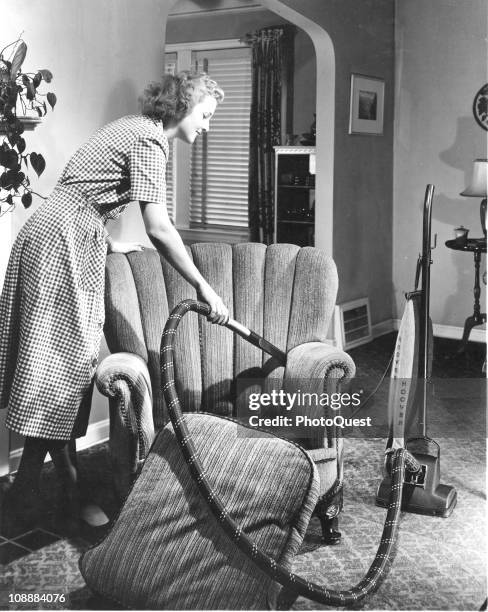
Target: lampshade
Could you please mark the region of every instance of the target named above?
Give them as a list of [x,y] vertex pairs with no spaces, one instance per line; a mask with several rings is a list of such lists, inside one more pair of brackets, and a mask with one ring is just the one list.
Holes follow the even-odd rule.
[[488,159],[476,159],[474,162],[473,173],[471,182],[464,191],[463,190],[459,195],[466,196],[487,198],[487,188],[488,166]]

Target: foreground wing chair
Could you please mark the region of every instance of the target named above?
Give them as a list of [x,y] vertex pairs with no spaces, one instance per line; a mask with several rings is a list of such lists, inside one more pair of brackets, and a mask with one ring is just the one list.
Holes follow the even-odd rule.
[[[234,417],[242,407],[242,394],[236,393],[239,379],[264,379],[268,386],[286,385],[292,379],[301,383],[301,390],[336,392],[341,380],[354,376],[354,364],[348,355],[325,342],[337,292],[337,272],[333,260],[318,249],[287,244],[264,245],[255,243],[235,245],[205,243],[192,245],[189,251],[197,267],[228,306],[231,316],[287,353],[287,368],[280,367],[273,359],[223,327],[212,325],[196,314],[185,317],[178,329],[175,366],[178,391],[185,411],[201,411]],[[122,499],[126,496],[132,481],[149,450],[156,432],[169,421],[161,390],[159,352],[161,336],[168,314],[182,299],[197,298],[194,290],[154,249],[127,254],[111,254],[107,257],[105,302],[106,306],[105,336],[111,353],[97,368],[96,382],[100,391],[110,399],[110,450],[116,491]],[[310,428],[304,439],[300,439],[317,465],[321,486],[321,497],[316,512],[321,520],[325,538],[332,541],[340,535],[335,532],[336,517],[342,506],[342,441],[332,429]]]

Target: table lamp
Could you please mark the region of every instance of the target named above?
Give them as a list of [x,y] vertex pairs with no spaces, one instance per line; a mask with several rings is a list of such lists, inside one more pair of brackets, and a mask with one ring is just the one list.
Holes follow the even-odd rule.
[[488,160],[488,159],[475,159],[474,164],[472,178],[470,183],[465,190],[459,194],[463,196],[474,197],[481,197],[482,199],[480,206],[480,214],[481,224],[485,238],[487,237],[486,223],[487,195]]

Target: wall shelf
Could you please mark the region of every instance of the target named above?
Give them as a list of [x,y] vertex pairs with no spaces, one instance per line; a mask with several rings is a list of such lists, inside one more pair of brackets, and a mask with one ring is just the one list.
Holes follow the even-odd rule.
[[277,186],[280,188],[287,189],[298,189],[315,190],[315,186],[299,185],[285,185],[281,184]]
[[314,221],[312,220],[308,221],[300,220],[294,220],[282,219],[277,221],[277,223],[288,224],[296,224],[301,225],[299,224],[306,225],[314,225]]

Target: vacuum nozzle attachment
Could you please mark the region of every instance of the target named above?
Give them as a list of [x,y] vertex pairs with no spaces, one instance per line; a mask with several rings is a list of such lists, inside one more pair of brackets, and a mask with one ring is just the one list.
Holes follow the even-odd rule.
[[[450,516],[457,502],[457,493],[454,487],[440,483],[440,447],[435,441],[427,437],[419,437],[408,440],[405,447],[418,463],[419,469],[415,470],[406,469],[403,487],[402,510],[408,512],[427,515],[440,516],[446,518]],[[391,489],[391,475],[388,473],[379,486],[376,498],[376,505],[383,507],[388,507],[389,497]]]

